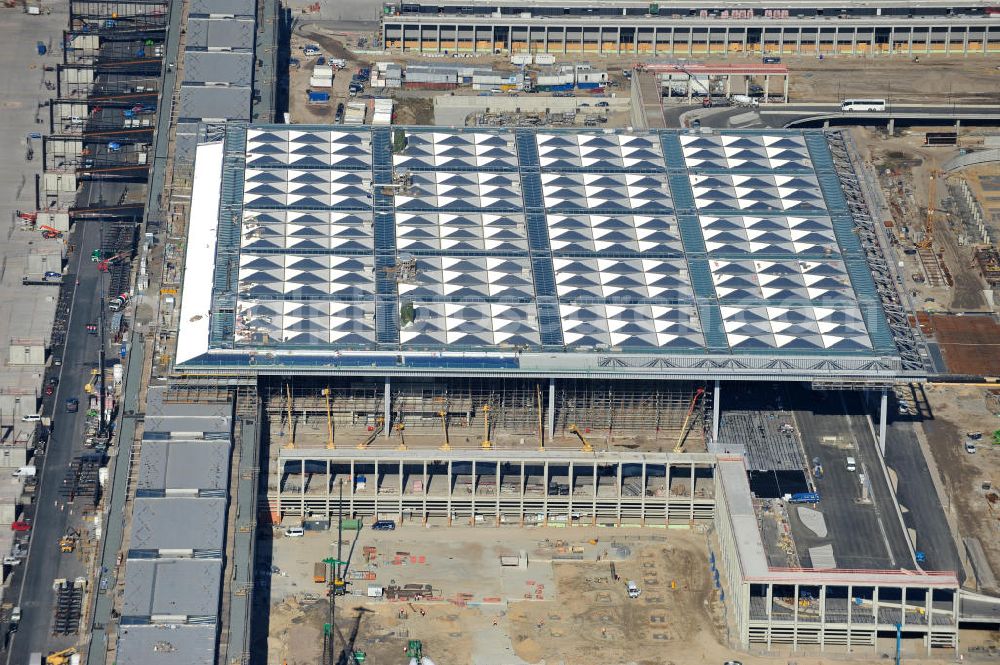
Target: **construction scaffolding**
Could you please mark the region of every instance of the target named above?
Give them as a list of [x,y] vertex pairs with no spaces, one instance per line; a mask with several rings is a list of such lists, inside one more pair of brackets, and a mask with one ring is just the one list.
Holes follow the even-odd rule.
[[[321,443],[327,436],[352,445],[365,442],[376,429],[384,432],[385,437],[433,436],[443,444],[451,430],[451,444],[478,446],[483,438],[536,442],[544,446],[550,439],[575,438],[574,428],[604,445],[625,441],[674,444],[679,436],[692,399],[700,385],[692,382],[612,382],[579,380],[483,379],[470,378],[393,380],[333,378],[262,379],[261,394],[270,423],[284,432],[289,426],[305,435],[313,430]],[[686,441],[689,446],[703,445],[710,400],[700,400],[691,418]]]

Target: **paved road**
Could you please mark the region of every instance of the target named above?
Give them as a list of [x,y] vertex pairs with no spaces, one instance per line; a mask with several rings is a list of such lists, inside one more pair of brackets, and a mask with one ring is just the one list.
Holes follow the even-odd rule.
[[75,644],[76,638],[57,638],[50,635],[54,609],[52,583],[56,578],[73,578],[85,572],[75,555],[59,555],[58,541],[66,532],[72,509],[77,517],[87,501],[79,498],[77,505],[58,509],[61,485],[72,458],[84,450],[82,445],[85,422],[83,403],[78,414],[66,414],[62,406],[67,397],[85,397],[83,389],[98,358],[98,338],[86,333],[85,324],[97,321],[99,273],[89,259],[90,252],[99,247],[99,233],[95,223],[86,223],[75,232],[71,240],[78,249],[70,258],[67,280],[71,283],[79,276],[67,330],[67,339],[54,403],[56,408],[53,429],[44,458],[38,462],[42,465],[29,556],[15,573],[14,584],[21,584],[19,605],[22,609],[22,622],[9,647],[6,662],[10,665],[27,663],[29,654],[36,651],[44,653]]
[[[789,396],[786,403],[795,413],[796,422],[809,460],[819,456],[824,466],[824,478],[816,482],[822,499],[818,507],[824,516],[828,530],[828,538],[816,537],[793,519],[793,526],[800,556],[805,560],[804,548],[833,543],[833,553],[838,567],[860,569],[914,568],[890,493],[876,458],[875,445],[860,405],[853,396],[831,393],[822,401],[813,394]],[[861,503],[862,491],[859,474],[863,473],[870,481],[871,502]],[[854,456],[859,466],[856,472],[846,470],[847,455]],[[823,443],[825,437],[841,437],[842,445]]]
[[759,111],[762,122],[771,127],[782,127],[794,122],[801,127],[806,123],[821,122],[828,119],[831,123],[848,124],[852,121],[873,120],[879,121],[891,119],[898,121],[930,120],[947,121],[953,120],[984,121],[1000,122],[1000,106],[988,105],[946,105],[892,104],[886,112],[855,112],[841,113],[839,104],[769,104],[761,106]]
[[887,432],[886,453],[886,463],[895,472],[898,479],[896,492],[900,505],[906,509],[903,516],[907,527],[916,531],[915,549],[925,552],[926,560],[922,567],[928,570],[940,570],[955,571],[960,583],[964,583],[965,575],[957,545],[951,535],[944,512],[934,488],[930,473],[913,429],[914,424],[905,422],[891,422]]

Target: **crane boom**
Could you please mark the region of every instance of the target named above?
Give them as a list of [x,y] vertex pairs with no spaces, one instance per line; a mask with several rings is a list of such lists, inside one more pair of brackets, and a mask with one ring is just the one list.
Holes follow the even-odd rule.
[[695,408],[698,401],[705,393],[705,388],[698,388],[692,398],[685,418],[682,427],[677,443],[672,451],[675,453],[683,452],[684,441],[688,431],[688,427]]

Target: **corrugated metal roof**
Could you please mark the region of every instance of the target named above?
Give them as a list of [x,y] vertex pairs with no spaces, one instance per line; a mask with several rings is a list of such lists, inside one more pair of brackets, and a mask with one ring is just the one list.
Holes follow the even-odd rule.
[[137,490],[226,490],[228,486],[230,446],[229,440],[191,441],[163,440],[145,440],[142,445]]
[[243,16],[254,17],[256,8],[254,0],[191,0],[189,11],[190,15],[222,15]]
[[173,497],[153,498],[139,497],[134,500],[130,546],[130,550],[183,550],[220,551],[224,543],[226,498],[207,498]]
[[193,625],[160,624],[156,625],[124,625],[120,626],[115,659],[116,665],[214,665],[215,661],[217,630],[216,625]]
[[200,618],[218,615],[223,561],[219,559],[129,559],[126,564],[122,611],[123,617],[134,619],[168,615],[176,617]]
[[250,116],[251,104],[251,88],[244,87],[200,86],[183,84],[181,90],[178,117],[185,120],[208,119],[248,120]]
[[248,50],[254,48],[255,24],[253,19],[192,17],[187,21],[187,52],[200,48],[227,48],[235,50],[242,49]]
[[189,51],[184,54],[184,82],[201,83],[227,83],[232,86],[248,86],[252,84],[254,57],[252,52],[202,51]]

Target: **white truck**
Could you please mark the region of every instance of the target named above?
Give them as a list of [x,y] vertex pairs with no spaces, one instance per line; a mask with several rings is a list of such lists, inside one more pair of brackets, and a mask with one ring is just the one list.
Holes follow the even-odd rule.
[[732,95],[731,99],[734,104],[740,106],[744,106],[756,108],[760,103],[757,98],[746,95]]

